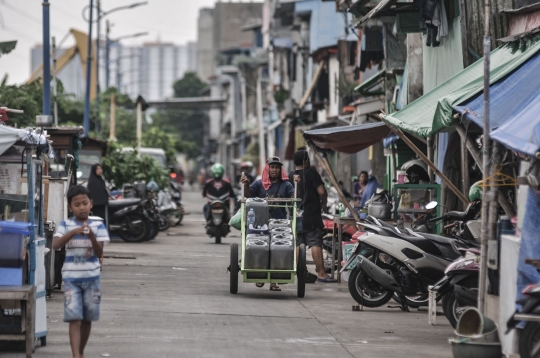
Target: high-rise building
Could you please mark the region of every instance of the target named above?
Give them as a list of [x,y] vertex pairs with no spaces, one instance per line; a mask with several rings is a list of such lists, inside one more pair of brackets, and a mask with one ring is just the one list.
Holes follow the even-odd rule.
[[208,81],[210,77],[216,74],[216,70],[220,63],[220,51],[243,48],[248,49],[254,47],[253,34],[249,31],[244,31],[243,26],[252,24],[261,21],[262,13],[262,2],[217,2],[214,8],[203,8],[199,10],[197,43],[198,47],[198,58],[197,73],[202,80]]
[[[103,42],[100,52],[100,86],[102,91],[107,88],[107,76],[110,87],[117,87],[122,93],[126,93],[133,99],[141,95],[147,100],[159,100],[174,96],[172,86],[175,81],[182,78],[185,72],[197,70],[197,44],[193,42],[183,45],[175,45],[171,43],[155,42],[145,43],[141,46],[123,46],[119,43],[110,43],[108,61],[105,42]],[[62,81],[66,93],[74,94],[76,98],[83,99],[85,91],[85,76],[82,72],[80,58],[77,54],[58,74],[58,79]],[[36,46],[31,51],[31,72],[41,64],[42,54],[42,46]],[[59,57],[65,49],[58,50]]]

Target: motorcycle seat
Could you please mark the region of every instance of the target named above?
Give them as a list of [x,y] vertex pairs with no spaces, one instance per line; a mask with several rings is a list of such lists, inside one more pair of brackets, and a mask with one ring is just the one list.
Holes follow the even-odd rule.
[[380,228],[385,232],[391,237],[401,239],[411,243],[424,251],[433,255],[440,256],[442,255],[441,251],[438,248],[432,241],[424,237],[414,236],[404,232],[402,232],[394,227],[390,226],[384,226]]
[[109,207],[113,207],[115,208],[125,206],[135,205],[141,202],[141,199],[139,198],[126,198],[128,199],[124,199],[110,200],[108,203]]

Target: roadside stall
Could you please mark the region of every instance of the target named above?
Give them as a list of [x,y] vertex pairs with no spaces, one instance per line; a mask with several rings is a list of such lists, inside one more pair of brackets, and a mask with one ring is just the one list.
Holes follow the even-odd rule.
[[[483,173],[482,242],[478,303],[479,311],[496,322],[503,328],[515,309],[516,298],[523,287],[517,287],[517,282],[522,282],[527,275],[533,284],[540,280],[535,268],[524,264],[525,259],[539,259],[537,247],[524,245],[524,240],[538,241],[538,182],[534,180],[540,157],[540,123],[538,119],[538,103],[540,88],[536,76],[540,67],[540,42],[537,34],[523,33],[518,36],[501,39],[504,44],[489,54],[489,73],[484,73],[484,60],[479,60],[398,112],[380,117],[399,134],[402,130],[422,136],[431,136],[443,131],[458,131],[463,146]],[[499,331],[504,355],[516,354],[514,331],[504,333],[504,328]],[[516,215],[516,203],[518,213],[516,236],[509,230],[503,230],[496,227]],[[495,287],[488,279],[488,270],[498,270],[501,286]],[[483,134],[480,144],[483,148],[481,153],[474,139]],[[499,204],[509,218],[499,216]],[[464,183],[467,174],[462,172]],[[528,224],[533,223],[534,230]],[[523,276],[518,280],[518,274]]]
[[45,248],[43,217],[42,168],[43,160],[47,160],[52,151],[45,134],[37,130],[13,128],[3,125],[0,128],[0,211],[1,215],[0,228],[0,300],[0,340],[26,341],[26,356],[30,357],[33,351],[35,339],[40,338],[42,346],[46,345],[47,327],[46,317],[45,258],[48,254]]

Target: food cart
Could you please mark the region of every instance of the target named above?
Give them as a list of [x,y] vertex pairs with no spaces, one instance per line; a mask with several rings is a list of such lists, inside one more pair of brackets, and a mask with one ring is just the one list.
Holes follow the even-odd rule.
[[[289,222],[292,239],[292,251],[285,260],[285,264],[281,267],[272,267],[272,263],[268,261],[266,265],[254,266],[250,266],[247,259],[249,242],[248,238],[247,211],[249,207],[249,199],[241,199],[241,226],[242,239],[241,246],[241,259],[239,264],[238,253],[238,244],[232,243],[230,249],[230,292],[235,295],[238,291],[238,279],[239,272],[242,276],[243,282],[260,283],[273,283],[280,284],[295,283],[295,274],[297,278],[297,297],[304,297],[305,293],[305,286],[307,277],[306,256],[306,248],[303,243],[299,247],[298,263],[296,257],[296,230],[291,228],[296,228],[296,224],[297,210],[296,206],[299,199],[293,198],[276,198],[256,199],[262,203],[267,203],[267,208],[262,210],[279,207],[287,208],[291,210],[292,220],[283,220]],[[266,259],[272,255],[271,246],[278,244],[273,243],[271,236],[261,236],[261,238],[267,237],[269,241],[265,243],[261,240],[261,246],[267,247],[267,251],[262,254],[267,255]]]
[[0,256],[0,306],[2,311],[0,317],[0,340],[26,341],[26,356],[30,357],[34,349],[35,339],[39,338],[42,346],[46,345],[47,327],[46,315],[45,260],[46,256],[43,219],[42,169],[44,160],[48,160],[52,151],[45,134],[39,130],[21,129],[0,125],[0,216],[0,238],[2,249],[2,256]]

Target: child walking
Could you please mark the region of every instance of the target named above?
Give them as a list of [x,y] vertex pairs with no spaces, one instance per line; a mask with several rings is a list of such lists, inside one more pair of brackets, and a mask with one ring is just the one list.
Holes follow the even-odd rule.
[[69,336],[73,358],[83,358],[85,347],[90,335],[92,322],[99,319],[101,295],[100,282],[100,263],[98,258],[103,255],[103,245],[109,242],[108,233],[102,221],[92,221],[88,217],[93,205],[87,188],[80,186],[72,186],[67,193],[68,207],[75,217],[63,221],[58,227],[54,236],[53,249],[58,249],[65,245],[66,249],[65,261],[62,270],[62,274],[64,282],[64,321],[69,323]]

